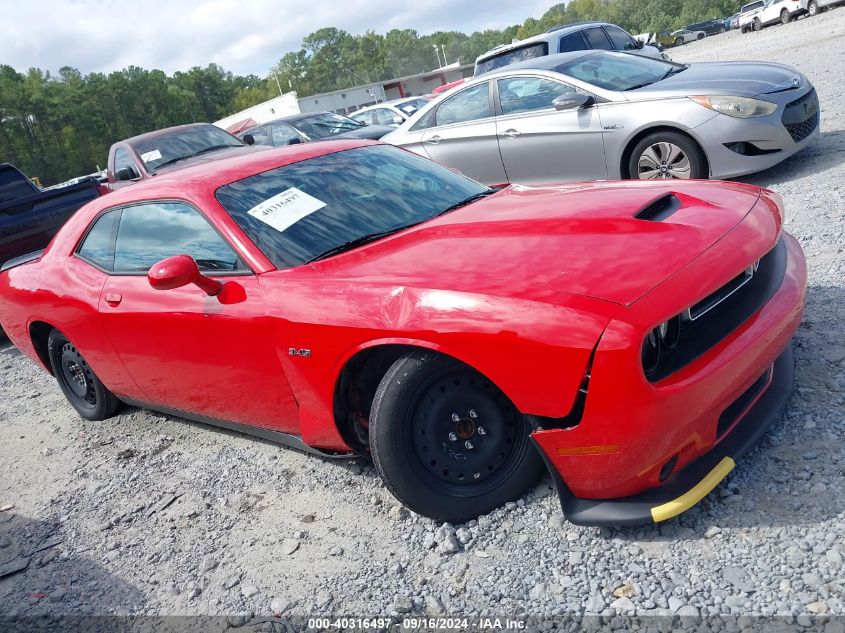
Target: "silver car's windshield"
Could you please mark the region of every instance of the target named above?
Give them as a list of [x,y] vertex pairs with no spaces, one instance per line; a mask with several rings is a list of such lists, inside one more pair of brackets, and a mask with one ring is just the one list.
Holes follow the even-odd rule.
[[623,53],[596,52],[556,66],[555,71],[575,78],[607,90],[624,91],[636,89],[658,82],[673,74],[686,70],[684,66],[648,57]]

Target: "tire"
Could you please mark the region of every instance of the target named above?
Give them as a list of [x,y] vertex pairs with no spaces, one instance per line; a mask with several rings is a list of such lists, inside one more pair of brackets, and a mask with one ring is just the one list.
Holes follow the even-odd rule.
[[789,23],[791,20],[791,16],[789,12],[785,9],[781,11],[780,18],[781,24],[785,25]]
[[705,179],[709,176],[706,164],[706,159],[701,149],[692,139],[678,132],[661,131],[646,136],[633,148],[628,164],[628,173],[630,179],[687,179],[692,178]]
[[808,13],[810,17],[813,17],[818,14],[818,4],[815,0],[811,0],[808,5]]
[[677,46],[675,47],[682,45],[684,42],[683,38],[679,37],[677,37],[674,41],[674,46]]
[[756,32],[762,30],[762,23],[760,19],[755,17],[752,23],[752,30]]
[[383,377],[374,398],[370,417],[369,442],[374,465],[391,493],[411,510],[435,520],[459,523],[477,517],[521,496],[537,479],[543,468],[539,453],[530,443],[528,423],[510,401],[493,383],[471,368],[449,357],[430,351],[421,350],[410,353],[396,361]]
[[699,33],[696,37],[696,39],[700,41],[701,40],[705,38],[705,34],[703,33]]
[[101,420],[114,416],[121,407],[120,401],[111,393],[94,373],[80,353],[67,337],[54,328],[48,337],[48,354],[52,370],[62,391],[69,402],[83,418],[94,421]]
[[724,27],[720,27],[718,30],[718,34],[722,34],[726,32],[726,29]]

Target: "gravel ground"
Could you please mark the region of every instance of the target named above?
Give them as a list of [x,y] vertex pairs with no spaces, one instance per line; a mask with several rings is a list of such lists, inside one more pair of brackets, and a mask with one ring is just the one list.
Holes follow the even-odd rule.
[[[787,227],[804,245],[810,270],[806,317],[796,339],[797,389],[783,418],[717,490],[691,511],[661,526],[627,530],[580,528],[565,523],[547,477],[522,499],[463,526],[438,525],[400,508],[365,462],[329,462],[228,432],[217,431],[144,410],[128,409],[104,423],[83,422],[65,402],[53,380],[10,348],[0,354],[0,596],[0,614],[200,614],[230,616],[232,625],[275,614],[536,614],[546,616],[565,614],[787,615],[806,625],[814,614],[845,614],[845,491],[845,416],[845,261],[843,257],[845,176],[844,9],[744,36],[735,31],[671,51],[676,60],[765,59],[798,65],[817,86],[823,108],[821,141],[780,166],[745,180],[776,189],[786,201]],[[842,618],[827,623],[829,633],[843,632]],[[27,564],[26,570],[6,576],[8,570]]]

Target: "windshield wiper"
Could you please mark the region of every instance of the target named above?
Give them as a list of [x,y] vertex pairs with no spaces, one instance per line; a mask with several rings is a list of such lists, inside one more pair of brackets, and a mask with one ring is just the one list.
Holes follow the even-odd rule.
[[220,145],[216,145],[204,148],[196,152],[182,156],[176,157],[168,160],[156,166],[155,170],[157,171],[163,167],[203,154],[210,151],[234,147],[242,147],[238,145],[222,144]]
[[309,264],[314,262],[388,236],[398,232],[412,227],[427,221],[434,217],[442,215],[448,212],[469,204],[483,197],[493,194],[497,190],[491,189],[468,197],[455,204],[448,207],[428,218],[409,224],[389,229],[384,231],[367,234],[333,247],[309,259],[305,264]]
[[371,242],[390,235],[418,224],[418,222],[411,224],[392,228],[384,231],[366,234],[326,250],[306,261],[305,264],[309,264],[314,262]]
[[491,189],[470,196],[448,207],[437,213],[434,217],[442,215],[472,203],[480,199],[496,193],[497,190]]

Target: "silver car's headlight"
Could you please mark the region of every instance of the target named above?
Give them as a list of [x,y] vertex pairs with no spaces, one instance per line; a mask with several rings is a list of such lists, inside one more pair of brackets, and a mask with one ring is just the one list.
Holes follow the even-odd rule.
[[744,97],[734,96],[691,96],[690,99],[703,106],[714,111],[736,118],[747,118],[765,116],[773,113],[779,108],[777,104],[762,100]]

